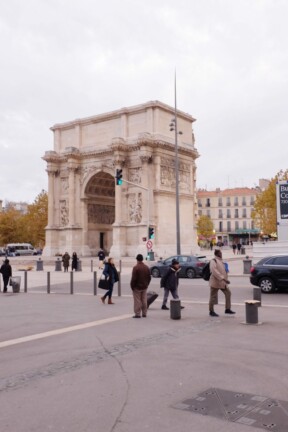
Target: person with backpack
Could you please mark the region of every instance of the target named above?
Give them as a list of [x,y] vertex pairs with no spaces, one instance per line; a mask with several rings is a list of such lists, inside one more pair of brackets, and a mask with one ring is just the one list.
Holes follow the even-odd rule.
[[[178,291],[179,277],[180,266],[179,262],[175,259],[173,259],[170,267],[167,272],[161,279],[161,288],[164,288],[164,294],[163,301],[161,309],[164,310],[170,310],[167,306],[168,297],[170,291],[172,296],[175,299],[179,299]],[[181,305],[181,309],[185,308]]]
[[209,316],[216,317],[220,316],[214,311],[214,305],[218,303],[218,294],[219,288],[225,296],[225,314],[235,314],[235,312],[231,310],[231,292],[228,286],[230,284],[224,263],[222,260],[222,254],[221,250],[214,250],[214,258],[210,262],[210,273],[209,284],[210,288],[209,311]]

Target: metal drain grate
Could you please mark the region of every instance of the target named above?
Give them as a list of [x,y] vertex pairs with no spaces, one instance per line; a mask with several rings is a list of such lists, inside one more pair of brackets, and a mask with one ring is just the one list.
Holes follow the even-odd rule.
[[257,395],[238,393],[221,389],[211,388],[190,399],[187,399],[174,406],[174,408],[214,417],[249,426],[252,426],[275,432],[288,432],[288,402],[280,401]]

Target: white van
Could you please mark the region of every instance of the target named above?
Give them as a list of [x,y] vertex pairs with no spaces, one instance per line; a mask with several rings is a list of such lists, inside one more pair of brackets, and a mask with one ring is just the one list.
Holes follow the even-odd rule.
[[6,248],[8,256],[13,256],[32,255],[37,255],[37,251],[31,244],[27,243],[9,243],[11,244],[7,244]]

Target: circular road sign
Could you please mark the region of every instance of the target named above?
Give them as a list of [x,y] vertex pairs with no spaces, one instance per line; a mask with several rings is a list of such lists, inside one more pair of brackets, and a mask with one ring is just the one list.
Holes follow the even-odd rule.
[[150,240],[148,240],[146,244],[147,248],[147,249],[151,249],[153,245],[152,241]]

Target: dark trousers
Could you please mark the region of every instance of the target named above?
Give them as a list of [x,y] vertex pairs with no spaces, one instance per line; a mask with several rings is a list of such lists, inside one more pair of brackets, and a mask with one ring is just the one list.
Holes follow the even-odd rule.
[[3,282],[4,286],[3,288],[3,292],[7,292],[7,288],[10,277],[3,277]]
[[113,284],[109,286],[109,290],[107,291],[103,297],[104,299],[108,296],[109,299],[111,299],[113,291],[114,284]]

